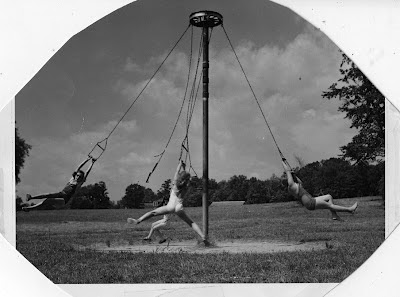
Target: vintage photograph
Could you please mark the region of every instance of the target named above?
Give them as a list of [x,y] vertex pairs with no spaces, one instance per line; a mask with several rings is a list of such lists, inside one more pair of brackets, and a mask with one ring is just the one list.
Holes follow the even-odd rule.
[[321,31],[287,8],[265,0],[227,1],[138,0],[117,10],[94,23],[68,40],[15,97],[16,249],[54,284],[236,283],[340,283],[361,266],[385,240],[385,98],[353,61]]

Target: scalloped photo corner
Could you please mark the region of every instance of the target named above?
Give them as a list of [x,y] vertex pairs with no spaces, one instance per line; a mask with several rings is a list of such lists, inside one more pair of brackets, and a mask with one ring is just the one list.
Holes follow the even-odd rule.
[[[334,293],[336,285],[356,279],[375,263],[372,256],[393,249],[381,246],[398,224],[398,185],[392,183],[397,177],[400,116],[385,87],[376,87],[370,70],[378,67],[384,51],[370,50],[370,63],[357,58],[363,48],[339,47],[341,37],[329,26],[332,16],[318,17],[307,9],[282,2],[292,9],[267,1],[169,1],[148,0],[132,2],[110,13],[99,3],[99,19],[81,16],[73,4],[60,11],[49,11],[76,25],[55,38],[46,59],[42,48],[38,64],[15,94],[15,155],[15,168],[0,169],[0,233],[5,236],[8,224],[15,230],[16,250],[49,280],[71,295],[80,296],[88,293],[145,296],[186,294],[186,284],[194,284],[193,297],[207,292],[223,296],[229,290],[222,285],[230,283],[251,285],[256,294],[264,294],[269,284],[286,291],[288,296],[320,296]],[[5,172],[15,174],[15,193],[5,192]],[[4,223],[9,216],[4,213],[15,212],[15,221]],[[394,275],[384,266],[381,272],[389,278]],[[325,16],[326,9],[316,6],[315,10]],[[398,236],[394,234],[390,241],[396,243]],[[2,155],[1,167],[7,163]],[[42,33],[54,36],[51,30]],[[385,257],[380,265],[389,263]],[[12,203],[4,203],[11,196]]]

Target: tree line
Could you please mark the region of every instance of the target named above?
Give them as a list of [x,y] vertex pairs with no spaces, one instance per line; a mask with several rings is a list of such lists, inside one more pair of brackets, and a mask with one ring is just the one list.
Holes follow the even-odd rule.
[[[362,162],[352,166],[349,161],[338,158],[332,158],[318,162],[314,162],[302,167],[294,168],[294,172],[302,181],[306,189],[315,196],[330,194],[336,199],[367,196],[384,196],[384,162],[370,164]],[[286,202],[294,199],[288,195],[286,175],[282,172],[280,176],[273,174],[270,178],[263,180],[253,177],[248,178],[244,175],[235,175],[226,180],[217,182],[213,179],[209,179],[209,203],[221,201],[242,201],[246,204],[252,204]],[[66,206],[66,208],[77,209],[135,208],[143,208],[145,203],[150,203],[168,198],[171,190],[171,180],[167,179],[156,193],[152,189],[144,187],[137,182],[126,187],[124,196],[116,202],[112,201],[108,195],[106,184],[101,182],[82,187]],[[189,183],[188,190],[184,200],[184,207],[197,207],[202,205],[202,179],[194,176]]]

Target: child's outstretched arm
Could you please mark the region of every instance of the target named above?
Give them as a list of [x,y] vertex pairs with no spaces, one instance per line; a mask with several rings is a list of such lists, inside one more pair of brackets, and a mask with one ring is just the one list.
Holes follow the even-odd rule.
[[175,185],[177,181],[178,175],[182,168],[183,168],[184,171],[185,167],[185,164],[181,159],[177,167],[176,171],[174,175],[173,184]]
[[286,159],[282,159],[282,164],[286,174],[288,181],[288,185],[291,186],[295,183],[294,182],[292,174],[290,169],[287,163]]
[[90,158],[92,161],[92,162],[85,175],[84,180],[85,182],[86,180],[86,179],[88,176],[94,164],[97,159],[96,159],[92,157]]
[[296,178],[299,184],[302,185],[303,184],[300,178],[296,175]]
[[92,159],[89,155],[88,158],[81,163],[77,168],[75,171],[76,172],[80,170],[90,159]]

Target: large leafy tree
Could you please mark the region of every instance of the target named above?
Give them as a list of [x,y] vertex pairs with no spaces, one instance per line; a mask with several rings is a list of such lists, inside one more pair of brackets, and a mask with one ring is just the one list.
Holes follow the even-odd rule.
[[216,202],[220,201],[224,201],[228,200],[229,194],[230,192],[228,186],[228,182],[225,180],[221,180],[223,181],[218,182],[214,191],[211,197],[212,201],[216,201]]
[[145,192],[144,202],[150,203],[157,200],[158,199],[156,194],[154,193],[152,189],[148,188],[147,189],[146,187]]
[[270,197],[268,194],[267,183],[264,181],[259,180],[255,177],[251,177],[248,182],[249,184],[249,188],[246,195],[246,204],[265,203],[269,202]]
[[21,138],[18,132],[18,128],[15,128],[15,173],[16,183],[20,183],[20,172],[23,167],[25,160],[26,157],[29,156],[29,150],[31,149],[31,145],[25,142],[26,141],[22,138]]
[[[188,190],[184,198],[184,206],[196,207],[204,205],[203,204],[203,180],[197,176],[193,176],[190,181],[188,186]],[[209,179],[208,184],[208,203],[209,205],[213,201],[214,194],[216,190],[218,187],[218,183],[213,179]]]
[[385,122],[384,112],[385,108],[384,101],[384,97],[379,91],[354,63],[342,52],[342,61],[340,65],[340,72],[342,76],[338,81],[330,86],[327,91],[323,92],[322,96],[327,99],[338,98],[342,103],[338,110],[346,113],[346,117],[352,121],[351,127],[358,128],[358,134],[354,136],[351,142],[346,145],[341,147],[342,157],[348,160],[357,162],[362,161],[370,162],[379,160],[384,156]]
[[249,186],[248,180],[246,176],[242,175],[234,175],[229,179],[228,183],[228,187],[230,191],[229,197],[228,200],[236,201],[245,200],[245,199]]
[[120,203],[121,207],[126,208],[142,208],[143,203],[145,196],[145,190],[146,188],[136,183],[128,186],[125,191],[125,195],[122,198]]

